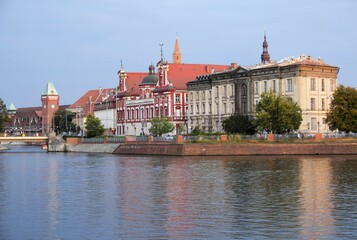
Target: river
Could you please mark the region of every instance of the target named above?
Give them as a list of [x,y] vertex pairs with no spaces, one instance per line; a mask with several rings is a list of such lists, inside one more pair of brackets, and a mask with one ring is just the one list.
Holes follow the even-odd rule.
[[157,156],[123,156],[107,154],[65,153],[45,153],[38,147],[13,146],[9,151],[0,152],[0,239],[253,239],[357,239],[357,156],[224,157],[179,157]]

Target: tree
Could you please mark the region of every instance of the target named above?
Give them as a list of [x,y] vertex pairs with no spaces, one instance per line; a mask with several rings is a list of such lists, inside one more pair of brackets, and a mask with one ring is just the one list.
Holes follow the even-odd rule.
[[248,115],[234,114],[236,115],[233,115],[223,121],[223,127],[226,133],[235,133],[250,134],[254,134],[255,130],[253,123],[253,122],[249,117]]
[[0,132],[2,132],[4,128],[6,123],[7,123],[9,119],[8,118],[6,106],[6,103],[5,105],[3,101],[0,97]]
[[203,135],[205,134],[204,131],[199,127],[201,126],[195,126],[192,130],[190,134],[190,135],[195,136]]
[[104,131],[104,127],[101,123],[100,119],[90,114],[86,117],[85,128],[87,132],[87,136],[90,137],[95,137],[103,135]]
[[288,133],[292,131],[298,130],[301,124],[302,120],[302,112],[300,107],[292,99],[292,98],[280,95],[281,94],[277,95],[271,92],[261,94],[261,99],[257,105],[255,110],[256,118],[256,125],[260,131],[261,130],[266,129],[275,133],[281,134],[282,133]]
[[337,129],[341,131],[352,132],[357,132],[357,90],[354,88],[341,85],[335,91],[333,95],[333,100],[331,101],[330,110],[327,114],[326,122],[331,130],[335,130]]
[[173,124],[169,122],[167,118],[162,116],[163,117],[156,117],[151,120],[151,126],[149,130],[150,134],[151,134],[154,136],[161,136],[166,133],[172,132],[174,129],[175,128]]
[[74,113],[70,111],[63,110],[59,110],[55,113],[54,117],[54,121],[55,127],[57,133],[66,132],[68,133],[69,131],[74,132],[76,132],[76,125],[72,123],[73,118],[75,117],[75,113]]

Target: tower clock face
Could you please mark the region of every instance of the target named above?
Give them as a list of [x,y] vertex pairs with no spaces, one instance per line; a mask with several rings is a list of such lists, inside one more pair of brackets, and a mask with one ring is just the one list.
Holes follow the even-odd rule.
[[51,108],[55,108],[55,105],[53,104],[52,103]]

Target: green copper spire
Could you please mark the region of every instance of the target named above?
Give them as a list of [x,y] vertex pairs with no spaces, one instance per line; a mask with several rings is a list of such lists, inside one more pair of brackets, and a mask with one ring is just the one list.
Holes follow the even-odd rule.
[[59,95],[56,90],[52,82],[48,82],[44,91],[42,95]]
[[8,109],[8,111],[16,111],[16,108],[13,103],[11,103]]

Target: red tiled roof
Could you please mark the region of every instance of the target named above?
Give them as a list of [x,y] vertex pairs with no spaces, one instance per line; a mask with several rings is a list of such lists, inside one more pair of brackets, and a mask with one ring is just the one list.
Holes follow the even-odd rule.
[[126,81],[127,91],[129,94],[130,95],[140,95],[139,86],[145,76],[149,75],[148,74],[147,72],[127,72],[127,77]]
[[35,111],[36,114],[40,117],[42,117],[42,111]]
[[169,63],[168,80],[169,78],[170,83],[172,83],[175,88],[180,89],[187,89],[186,83],[190,81],[195,80],[197,76],[202,75],[210,74],[214,71],[222,71],[230,68],[230,65],[225,65],[203,64],[177,64]]
[[35,112],[39,111],[42,112],[42,107],[30,107],[26,108],[19,108],[16,110],[16,114],[18,117],[25,118],[29,118],[32,113]]
[[[83,95],[75,102],[66,109],[73,109],[82,108],[85,116],[89,114],[91,111],[92,115],[94,110],[94,105],[97,101],[98,102],[102,101],[101,97],[103,97],[115,89],[112,88],[107,88],[109,89],[104,89],[90,90],[88,91]],[[91,105],[92,103],[92,107]]]
[[[168,79],[173,85],[176,89],[187,89],[186,83],[190,81],[195,80],[198,75],[204,75],[212,73],[214,71],[221,71],[225,70],[230,69],[230,65],[201,64],[179,64],[169,63]],[[127,72],[127,80],[126,78],[127,92],[131,95],[140,95],[139,86],[142,81],[149,73],[147,72]],[[155,74],[158,75],[158,73]]]

